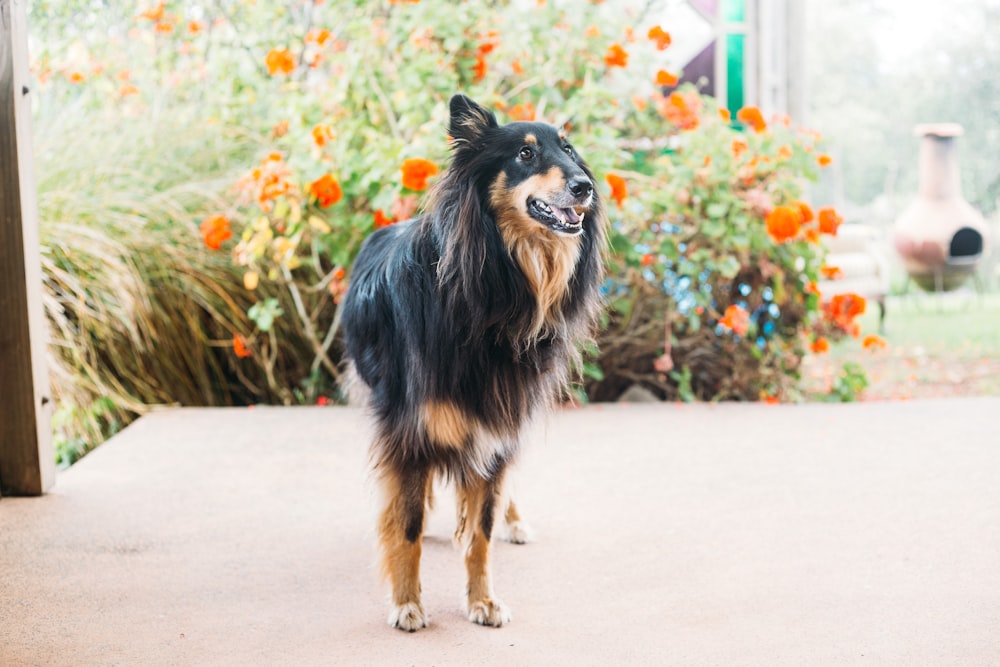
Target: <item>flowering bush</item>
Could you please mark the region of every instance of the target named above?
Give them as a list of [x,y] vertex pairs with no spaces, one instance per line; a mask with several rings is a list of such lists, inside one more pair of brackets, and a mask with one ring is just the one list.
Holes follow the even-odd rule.
[[600,371],[587,385],[592,397],[610,400],[637,382],[662,397],[693,399],[791,400],[798,398],[796,387],[801,361],[807,350],[819,353],[828,350],[828,337],[857,332],[856,317],[864,310],[864,299],[856,295],[839,295],[824,306],[816,287],[824,255],[820,242],[822,234],[835,234],[839,218],[833,209],[814,210],[801,200],[804,178],[813,177],[829,159],[819,151],[817,134],[794,127],[786,117],[767,122],[756,107],[740,109],[733,124],[729,113],[688,87],[665,96],[654,95],[651,105],[640,104],[635,126],[643,127],[653,140],[637,145],[632,169],[619,169],[606,176],[615,201],[612,270],[607,286],[611,307],[607,327],[600,337]]

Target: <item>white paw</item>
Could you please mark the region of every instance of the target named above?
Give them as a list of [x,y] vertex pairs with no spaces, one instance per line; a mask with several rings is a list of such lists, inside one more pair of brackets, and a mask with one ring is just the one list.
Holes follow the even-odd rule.
[[419,603],[411,602],[393,608],[389,616],[388,621],[389,625],[395,628],[410,632],[415,632],[420,629],[428,626],[429,618],[425,613]]
[[475,623],[486,626],[501,627],[503,624],[511,622],[512,618],[510,610],[502,603],[496,600],[491,599],[468,602],[468,616],[469,620]]
[[524,544],[530,540],[531,536],[531,531],[529,526],[523,521],[516,521],[506,525],[502,538],[506,541],[515,544]]

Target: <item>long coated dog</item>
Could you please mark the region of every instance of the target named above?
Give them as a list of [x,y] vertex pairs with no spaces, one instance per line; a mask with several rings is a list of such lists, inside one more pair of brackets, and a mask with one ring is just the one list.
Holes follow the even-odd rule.
[[355,263],[343,305],[342,322],[347,358],[367,390],[375,424],[372,465],[385,497],[378,522],[382,572],[391,585],[392,605],[389,624],[413,632],[429,623],[420,599],[419,567],[422,535],[433,479],[439,475],[455,483],[458,502],[456,538],[463,547],[467,572],[466,611],[471,622],[498,627],[511,620],[509,609],[494,595],[490,570],[490,545],[496,518],[502,519],[519,542],[520,520],[513,502],[503,502],[504,472],[518,453],[522,431],[535,413],[559,399],[579,362],[579,342],[590,335],[598,309],[606,219],[593,174],[559,129],[546,123],[514,122],[500,127],[493,113],[463,95],[455,95],[450,103],[451,164],[433,187],[422,216],[378,230],[366,240]]

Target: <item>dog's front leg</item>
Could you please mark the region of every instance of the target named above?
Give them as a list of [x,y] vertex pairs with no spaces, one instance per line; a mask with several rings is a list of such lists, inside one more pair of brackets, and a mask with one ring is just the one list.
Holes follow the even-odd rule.
[[458,495],[458,525],[456,534],[464,548],[464,555],[467,572],[466,608],[469,620],[479,624],[499,627],[511,621],[510,610],[494,596],[490,564],[491,539],[495,514],[500,505],[501,476],[489,480],[475,476],[459,484]]
[[428,618],[421,605],[419,571],[425,508],[428,486],[429,472],[424,466],[401,470],[391,469],[381,471],[381,482],[385,499],[385,504],[379,522],[379,538],[381,550],[381,563],[383,576],[391,583],[393,605],[388,621],[391,626],[413,632],[428,625]]

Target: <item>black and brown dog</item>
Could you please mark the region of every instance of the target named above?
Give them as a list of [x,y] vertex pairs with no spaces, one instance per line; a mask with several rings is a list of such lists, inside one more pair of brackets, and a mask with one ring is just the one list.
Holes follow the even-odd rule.
[[438,474],[456,483],[458,502],[457,538],[463,546],[468,578],[466,603],[469,620],[496,627],[510,621],[510,611],[494,596],[489,565],[490,540],[498,514],[517,533],[519,517],[512,502],[503,505],[503,480],[508,465],[518,453],[522,430],[536,412],[558,400],[579,361],[578,343],[589,336],[598,310],[606,220],[593,175],[560,130],[545,123],[517,122],[499,126],[493,113],[463,95],[455,95],[450,102],[451,164],[432,190],[425,212],[418,218],[376,231],[366,240],[354,265],[342,317],[346,354],[358,378],[370,389],[369,400],[376,424],[371,461],[385,496],[378,525],[383,573],[392,586],[391,625],[411,632],[428,625],[420,598],[419,565],[423,527],[433,479]]

